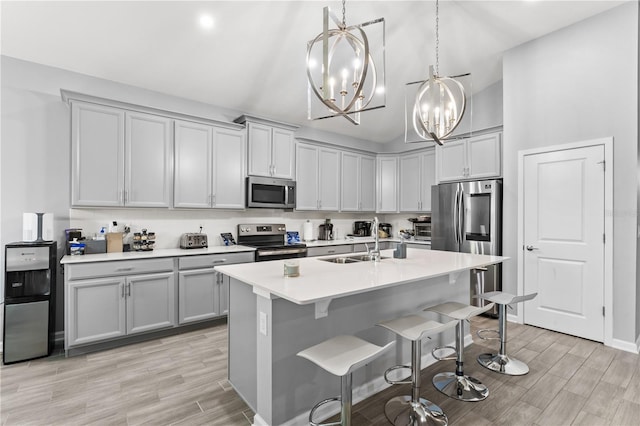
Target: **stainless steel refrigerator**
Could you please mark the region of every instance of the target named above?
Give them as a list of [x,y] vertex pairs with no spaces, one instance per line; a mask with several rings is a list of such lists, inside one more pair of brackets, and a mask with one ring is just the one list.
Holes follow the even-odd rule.
[[[432,186],[432,249],[478,254],[495,255],[502,255],[502,180],[483,180],[447,183]],[[502,275],[501,264],[488,266],[486,271],[480,270],[470,270],[471,292],[470,304],[482,307],[485,303],[475,297],[479,293],[502,290]]]

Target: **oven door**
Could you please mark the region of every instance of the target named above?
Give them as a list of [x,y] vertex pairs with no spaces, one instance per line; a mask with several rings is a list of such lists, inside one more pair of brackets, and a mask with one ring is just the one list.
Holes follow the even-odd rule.
[[431,241],[431,223],[414,223],[414,237],[416,240]]
[[267,247],[263,248],[258,248],[255,253],[255,262],[274,260],[278,260],[285,259],[306,257],[307,253],[307,248],[305,247],[285,248],[287,247],[278,248],[280,247]]
[[250,176],[247,179],[247,207],[258,208],[295,208],[295,181],[290,180]]

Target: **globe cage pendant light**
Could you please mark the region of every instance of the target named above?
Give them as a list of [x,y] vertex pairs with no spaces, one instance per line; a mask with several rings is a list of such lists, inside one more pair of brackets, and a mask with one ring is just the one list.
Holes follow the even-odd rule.
[[[360,112],[384,107],[386,101],[384,72],[385,68],[384,55],[384,17],[357,25],[347,27],[345,20],[345,0],[342,0],[342,21],[338,19],[327,6],[323,10],[323,32],[307,43],[308,119],[321,119],[342,116],[355,125],[360,124]],[[333,20],[338,28],[329,28],[329,17]]]
[[433,65],[429,67],[429,77],[418,89],[413,107],[412,120],[415,132],[423,139],[427,140],[431,139],[440,145],[455,129],[459,125],[466,110],[466,98],[463,85],[455,78],[470,75],[466,74],[453,77],[439,77],[439,2],[436,0],[436,60],[435,73]]

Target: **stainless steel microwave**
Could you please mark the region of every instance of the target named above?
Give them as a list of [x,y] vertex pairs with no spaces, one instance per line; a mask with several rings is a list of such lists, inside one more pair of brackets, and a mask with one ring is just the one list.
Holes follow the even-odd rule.
[[247,201],[246,206],[250,208],[274,208],[291,209],[295,208],[296,200],[296,182],[292,180],[266,177],[249,176],[247,179]]

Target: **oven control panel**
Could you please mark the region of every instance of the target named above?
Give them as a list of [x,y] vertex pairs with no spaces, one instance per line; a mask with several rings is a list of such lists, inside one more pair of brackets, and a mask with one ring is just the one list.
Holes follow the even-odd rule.
[[238,234],[243,236],[256,235],[284,235],[286,232],[286,226],[283,224],[239,224],[238,227]]

